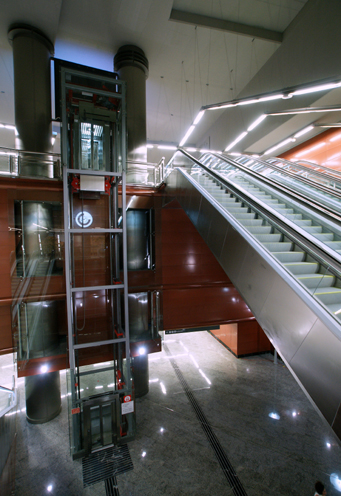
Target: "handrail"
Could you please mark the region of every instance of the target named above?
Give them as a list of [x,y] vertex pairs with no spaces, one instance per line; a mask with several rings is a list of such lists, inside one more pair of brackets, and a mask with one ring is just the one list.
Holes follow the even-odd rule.
[[[258,172],[249,169],[243,165],[238,163],[231,159],[221,155],[211,154],[214,156],[228,163],[260,181],[282,192],[291,196],[295,199],[300,201],[321,212],[321,211],[335,220],[341,223],[341,216],[340,212],[335,210],[332,208],[322,204],[316,200],[310,199],[294,190],[288,186],[281,183],[272,178],[271,180],[264,176]],[[341,194],[336,193],[334,196],[341,198]],[[277,169],[275,165],[269,164],[271,168]],[[314,183],[314,187],[320,186]],[[332,191],[334,195],[334,190],[332,190]]]
[[[335,180],[336,176],[341,182],[341,171],[334,169],[329,168],[331,167],[326,167],[322,165],[316,164],[307,160],[298,158],[295,162],[287,160],[283,158],[279,157],[271,157],[266,160],[278,160],[289,165],[295,165],[299,164],[301,168],[303,168],[309,172],[313,171],[315,173],[321,175],[321,177],[329,176]],[[326,171],[322,173],[315,169],[320,169]],[[307,166],[303,164],[309,164]]]
[[[302,169],[308,173],[318,176],[324,179],[328,179],[335,182],[335,181],[339,180],[341,185],[341,172],[322,166],[303,160],[302,161],[298,159],[296,163],[279,157],[269,157],[265,163],[270,163],[268,164],[275,165],[269,160],[278,161],[289,166],[293,168]],[[314,168],[320,168],[326,172],[320,172]],[[302,164],[309,163],[313,167],[306,166]],[[335,171],[335,177],[333,176]],[[298,167],[298,163],[300,164]],[[281,166],[276,166],[279,167]]]
[[305,251],[312,253],[318,260],[320,264],[324,266],[328,263],[328,267],[337,277],[341,277],[340,261],[341,257],[315,238],[295,224],[257,198],[216,171],[211,169],[189,154],[186,150],[180,149],[181,152],[196,164],[202,168],[219,182],[226,188],[230,189],[244,201],[248,203],[254,208],[258,209],[262,215],[266,215],[271,221],[277,223],[280,230],[284,231],[287,236],[292,238],[296,238],[296,243],[301,244]]
[[[322,185],[316,182],[304,177],[283,169],[280,167],[268,162],[263,161],[258,158],[255,158],[254,161],[258,164],[263,166],[274,170],[290,177],[292,177],[300,181],[327,193],[337,197],[341,199],[341,191],[340,193],[334,189],[327,186]],[[213,155],[226,158],[234,164],[239,163],[223,155],[219,155],[211,154]],[[318,174],[315,170],[313,174]],[[323,178],[326,179],[325,175],[321,177],[325,177]],[[237,164],[240,165],[242,164]],[[256,171],[251,171],[254,172]]]

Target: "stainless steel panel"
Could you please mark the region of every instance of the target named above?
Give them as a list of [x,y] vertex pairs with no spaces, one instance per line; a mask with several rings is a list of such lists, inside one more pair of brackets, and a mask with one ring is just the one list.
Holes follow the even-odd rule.
[[129,315],[130,335],[131,340],[135,341],[142,338],[148,331],[148,292],[142,292],[140,293],[128,294]]
[[128,270],[143,270],[148,269],[148,256],[149,258],[148,245],[149,234],[147,212],[144,210],[127,210],[127,239],[128,247],[127,256]]
[[290,361],[316,321],[316,316],[312,310],[301,302],[301,301],[288,285],[278,274],[274,274],[273,283],[259,317],[269,337],[277,350],[285,349],[285,358]]
[[[268,252],[245,230],[234,220],[218,211],[199,191],[193,193],[193,185],[188,177],[179,170],[175,170],[167,179],[167,193],[176,197],[208,245],[215,254],[219,262],[248,305],[258,321],[312,402],[337,433],[341,432],[339,409],[341,398],[341,330],[340,325],[283,267],[272,255]],[[217,237],[224,240],[220,256]],[[199,215],[194,214],[193,205],[199,206]]]
[[301,383],[313,400],[316,405],[322,406],[321,410],[328,423],[332,424],[340,404],[341,398],[341,390],[340,383],[341,379],[340,366],[340,340],[330,332],[326,326],[317,319],[315,324],[291,361],[290,366]]

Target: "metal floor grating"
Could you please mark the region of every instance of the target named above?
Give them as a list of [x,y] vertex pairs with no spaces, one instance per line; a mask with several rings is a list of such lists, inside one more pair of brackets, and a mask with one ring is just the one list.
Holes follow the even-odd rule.
[[112,477],[110,478],[105,480],[105,484],[106,496],[119,496],[119,490],[117,486],[117,481],[116,477]]
[[105,480],[115,477],[119,474],[124,473],[133,469],[133,465],[127,444],[121,446],[117,446],[104,449],[91,454],[82,460],[83,476],[83,485],[86,487]]

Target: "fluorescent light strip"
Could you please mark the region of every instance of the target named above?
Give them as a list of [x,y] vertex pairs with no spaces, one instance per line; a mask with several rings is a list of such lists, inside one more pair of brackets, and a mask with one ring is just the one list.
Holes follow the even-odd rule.
[[323,107],[319,108],[310,107],[299,109],[293,109],[285,111],[281,111],[267,114],[267,115],[276,116],[284,115],[305,114],[309,113],[328,112],[341,111],[341,107],[337,106],[339,107],[327,108],[328,107],[324,108]]
[[294,138],[298,138],[307,133],[313,129],[314,129],[314,126],[312,125],[309,126],[303,129],[294,135]]
[[289,93],[293,96],[303,95],[306,94],[320,91],[324,91],[336,88],[341,86],[341,82],[337,82],[339,83],[329,83],[312,87],[305,88],[297,90],[291,93]]
[[274,151],[281,147],[282,147],[291,142],[295,142],[296,140],[293,138],[289,138],[281,142],[273,147],[269,149],[265,152],[264,151],[264,155],[270,154]]
[[189,147],[185,149],[189,152],[194,152],[198,151],[198,149],[191,147]]
[[205,112],[205,110],[201,110],[196,117],[193,123],[193,125],[197,125],[199,123],[203,116]]
[[266,114],[263,114],[258,118],[249,126],[247,130],[248,132],[252,130],[260,124],[267,116]]
[[153,149],[154,147],[154,145],[150,144],[148,144],[146,145],[148,149]]
[[248,133],[246,131],[242,133],[232,142],[232,143],[225,148],[225,151],[229,151],[232,148],[245,137]]
[[284,95],[282,94],[278,94],[269,96],[265,97],[262,97],[258,99],[258,102],[263,102],[270,101],[278,99],[283,99]]
[[159,144],[158,149],[169,150],[177,150],[177,147],[176,146],[166,145],[160,145]]
[[187,132],[181,141],[179,145],[179,146],[183,146],[187,140],[194,130],[195,129],[195,125],[191,125]]

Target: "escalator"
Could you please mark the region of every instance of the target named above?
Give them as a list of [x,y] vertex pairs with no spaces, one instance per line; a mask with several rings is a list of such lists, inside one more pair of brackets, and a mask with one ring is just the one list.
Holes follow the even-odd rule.
[[[177,199],[253,313],[259,323],[305,392],[339,438],[341,438],[341,324],[341,229],[340,225],[341,215],[335,207],[335,202],[322,204],[310,199],[302,204],[303,194],[288,193],[288,188],[273,188],[268,180],[264,183],[252,173],[237,168],[225,167],[223,158],[211,156],[202,158],[200,162],[182,151],[181,158],[177,156],[172,173],[168,176],[166,192]],[[202,163],[210,163],[210,168]]]

